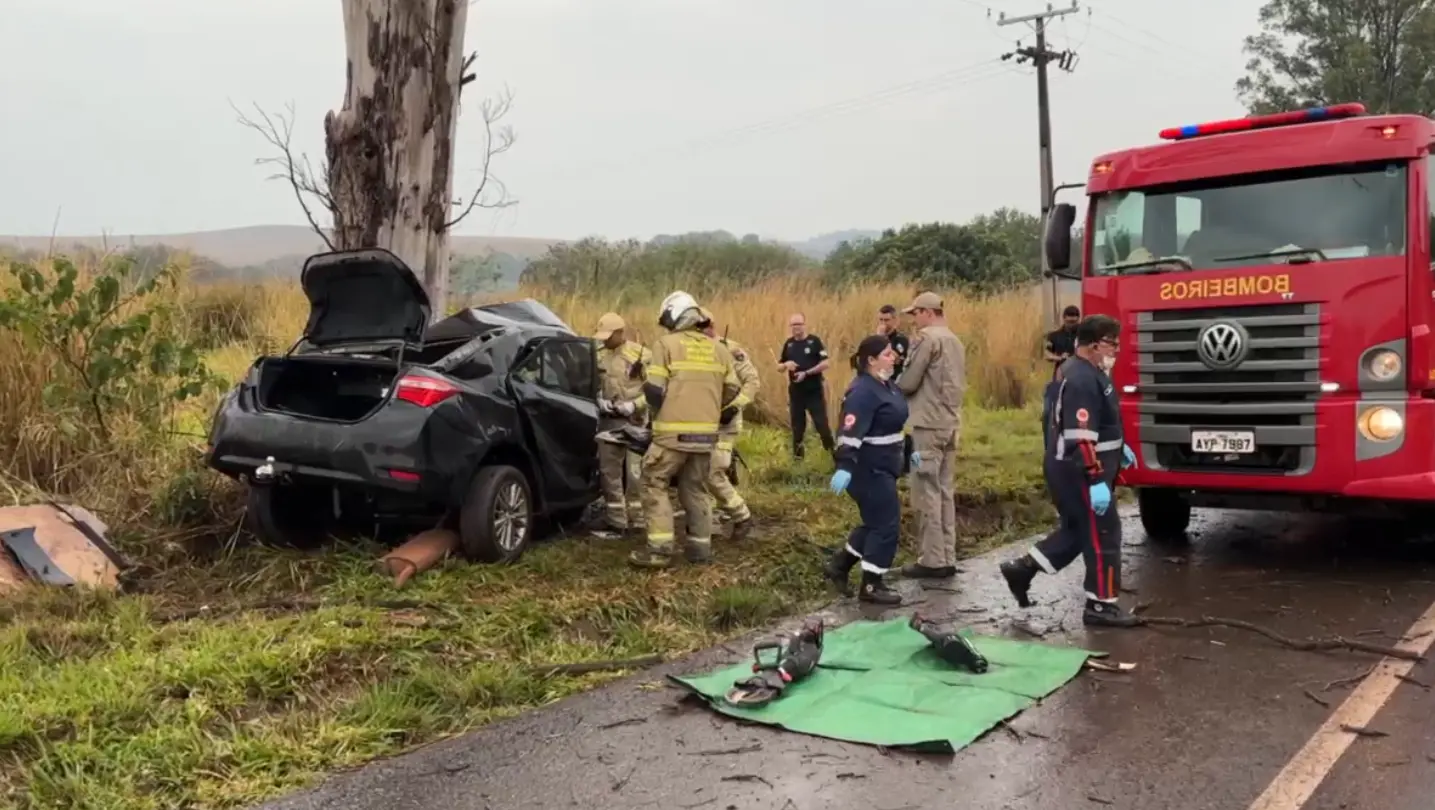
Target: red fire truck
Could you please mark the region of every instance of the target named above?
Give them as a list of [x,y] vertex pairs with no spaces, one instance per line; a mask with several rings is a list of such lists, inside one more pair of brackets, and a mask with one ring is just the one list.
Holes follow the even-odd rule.
[[1112,375],[1121,397],[1125,434],[1140,462],[1124,478],[1137,492],[1143,526],[1154,541],[1184,538],[1193,506],[1300,511],[1385,511],[1435,502],[1435,272],[1431,248],[1433,120],[1413,115],[1368,115],[1361,104],[1339,105],[1174,128],[1159,133],[1164,143],[1106,154],[1093,161],[1087,185],[1088,203],[1077,263],[1071,255],[1076,211],[1070,204],[1053,205],[1044,240],[1048,264],[1055,274],[1081,280],[1084,313],[1116,316],[1123,324],[1123,346]]

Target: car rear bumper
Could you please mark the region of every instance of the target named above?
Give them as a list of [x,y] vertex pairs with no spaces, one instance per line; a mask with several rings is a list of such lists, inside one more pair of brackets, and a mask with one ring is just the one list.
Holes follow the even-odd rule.
[[355,489],[381,490],[415,496],[434,502],[451,503],[477,464],[484,446],[483,439],[440,411],[428,412],[407,403],[390,404],[360,423],[339,423],[254,410],[244,391],[227,399],[214,420],[206,462],[210,467],[230,477],[254,483],[335,485]]

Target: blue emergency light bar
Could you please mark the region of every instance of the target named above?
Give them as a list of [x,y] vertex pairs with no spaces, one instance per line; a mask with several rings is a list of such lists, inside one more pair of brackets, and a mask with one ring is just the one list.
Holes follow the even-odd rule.
[[1334,105],[1256,116],[1164,129],[1158,134],[1162,140],[1182,140],[1209,135],[1274,127],[1296,124],[1361,116],[1367,112],[1362,103],[1344,103]]

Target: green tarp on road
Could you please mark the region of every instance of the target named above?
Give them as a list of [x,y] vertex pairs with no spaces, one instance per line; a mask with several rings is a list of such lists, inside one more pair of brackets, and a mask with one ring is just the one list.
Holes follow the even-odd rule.
[[989,671],[979,675],[954,668],[936,656],[925,637],[908,626],[908,619],[899,618],[881,622],[860,621],[826,632],[820,667],[773,702],[758,708],[735,708],[722,699],[737,681],[752,677],[751,660],[701,676],[669,676],[676,684],[703,697],[714,710],[730,716],[806,734],[857,743],[951,753],[965,747],[1000,722],[1024,710],[1071,680],[1093,654],[1088,651],[964,633],[989,661]]

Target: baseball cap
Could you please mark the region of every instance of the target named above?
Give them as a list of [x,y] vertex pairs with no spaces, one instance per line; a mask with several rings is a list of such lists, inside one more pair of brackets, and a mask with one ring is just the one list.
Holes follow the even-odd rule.
[[943,303],[942,298],[933,292],[923,292],[916,296],[910,305],[902,310],[904,314],[910,314],[917,309],[939,309],[943,308]]
[[599,318],[596,331],[593,336],[596,339],[601,341],[606,340],[616,331],[625,328],[625,320],[615,312],[609,312],[604,314]]

